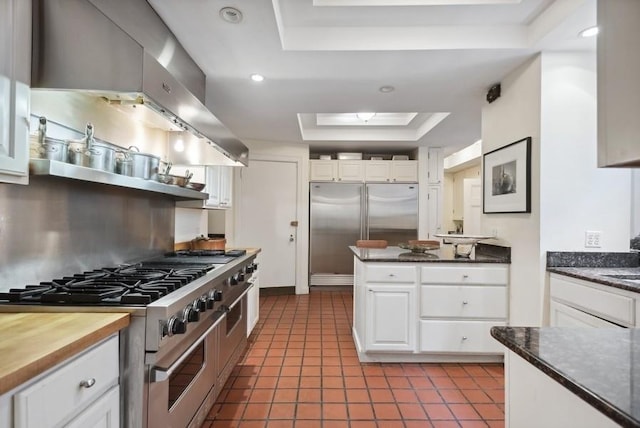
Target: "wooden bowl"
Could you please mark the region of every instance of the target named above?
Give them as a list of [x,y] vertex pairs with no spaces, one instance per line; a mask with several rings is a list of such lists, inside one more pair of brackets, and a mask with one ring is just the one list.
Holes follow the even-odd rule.
[[199,237],[190,241],[190,250],[224,250],[226,245],[226,238],[213,238]]

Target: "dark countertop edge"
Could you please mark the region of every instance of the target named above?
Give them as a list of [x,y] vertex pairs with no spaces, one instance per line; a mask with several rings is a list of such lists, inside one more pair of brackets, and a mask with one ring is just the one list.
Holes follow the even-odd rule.
[[624,280],[613,278],[609,278],[593,273],[576,271],[580,268],[560,267],[548,267],[546,271],[578,279],[597,283],[615,288],[633,292],[640,293],[640,287],[637,285],[632,285],[624,282]]
[[562,386],[575,394],[587,403],[615,422],[625,427],[640,427],[640,423],[628,414],[620,410],[610,402],[603,399],[588,389],[583,387],[572,378],[563,374],[530,352],[509,340],[505,333],[506,329],[519,327],[507,327],[493,326],[490,331],[491,336],[515,353],[521,357]]
[[576,268],[580,267],[599,268],[631,268],[640,266],[639,252],[581,252],[561,251],[548,251],[546,255],[546,263],[547,267],[572,267]]

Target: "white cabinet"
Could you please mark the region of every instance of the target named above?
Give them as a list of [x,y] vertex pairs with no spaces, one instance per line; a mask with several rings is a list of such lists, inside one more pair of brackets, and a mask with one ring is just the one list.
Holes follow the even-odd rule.
[[362,182],[364,179],[364,164],[362,160],[310,160],[310,181],[347,181]]
[[0,182],[27,184],[28,179],[30,92],[31,56],[31,2],[20,0],[0,0],[0,68]]
[[115,428],[120,426],[119,405],[119,350],[118,335],[116,334],[69,360],[64,362],[25,384],[9,392],[1,400],[4,404],[13,400],[13,421],[8,426],[5,418],[0,419],[1,428],[38,428],[58,426]]
[[365,351],[380,351],[413,352],[415,348],[415,299],[416,289],[415,285],[404,286],[395,284],[381,285],[366,285],[367,300],[366,309],[366,326]]
[[357,182],[418,182],[418,162],[413,160],[403,161],[395,161],[383,160],[377,161],[373,160],[310,160],[310,181],[334,181]]
[[569,427],[592,428],[612,428],[620,426],[580,398],[575,394],[512,351],[507,351],[505,358],[505,378],[506,386],[505,427],[510,428],[536,428],[540,427],[551,428],[565,428]]
[[171,170],[171,174],[183,176],[188,172],[194,173],[191,181],[205,184],[203,191],[209,195],[208,199],[204,201],[195,200],[177,201],[175,206],[186,208],[226,209],[232,207],[233,175],[233,167],[218,165],[194,166],[174,165]]
[[365,263],[355,258],[354,274],[354,337],[359,353],[378,352],[414,352],[416,348],[416,319],[417,267],[410,264],[398,263]]
[[258,274],[254,272],[250,280],[251,284],[247,294],[247,337],[249,337],[257,323],[259,318],[259,279]]
[[443,195],[442,186],[436,185],[429,185],[427,188],[427,237],[431,239],[440,239],[435,237],[435,235],[443,233],[442,220],[442,205]]
[[474,264],[463,265],[457,264],[439,264],[421,267],[421,276],[420,296],[420,337],[419,350],[426,352],[477,354],[502,354],[502,346],[490,337],[490,327],[497,325],[505,325],[508,317],[507,300],[508,267],[502,265]]
[[640,165],[640,96],[640,50],[628,47],[640,45],[640,31],[637,25],[640,18],[640,3],[636,0],[617,0],[615,1],[599,1],[597,5],[597,20],[599,31],[597,43],[598,135],[598,166],[610,166],[619,165],[636,166]]
[[429,148],[428,151],[427,174],[428,178],[428,184],[432,185],[435,184],[442,184],[444,180],[444,163],[443,148]]
[[638,303],[637,294],[596,283],[556,274],[550,273],[550,322],[551,326],[576,325],[586,325],[598,327],[606,327],[614,325],[626,327],[640,326],[640,320],[637,320],[636,309]]

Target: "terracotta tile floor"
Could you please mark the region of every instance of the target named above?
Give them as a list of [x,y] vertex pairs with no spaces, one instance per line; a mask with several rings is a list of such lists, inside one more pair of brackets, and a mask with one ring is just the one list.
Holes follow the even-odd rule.
[[309,295],[295,296],[291,295],[260,297],[260,319],[249,340],[249,347],[228,381],[202,428],[238,427],[243,428],[386,428],[504,427],[504,376],[502,364],[384,364],[359,362],[351,335],[353,304],[352,293],[344,291],[312,291]]

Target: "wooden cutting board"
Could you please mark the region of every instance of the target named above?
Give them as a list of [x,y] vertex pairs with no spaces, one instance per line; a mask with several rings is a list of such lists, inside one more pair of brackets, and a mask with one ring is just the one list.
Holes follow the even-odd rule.
[[0,324],[3,328],[0,338],[0,394],[7,392],[52,367],[79,353],[94,344],[129,325],[129,313],[0,313]]

